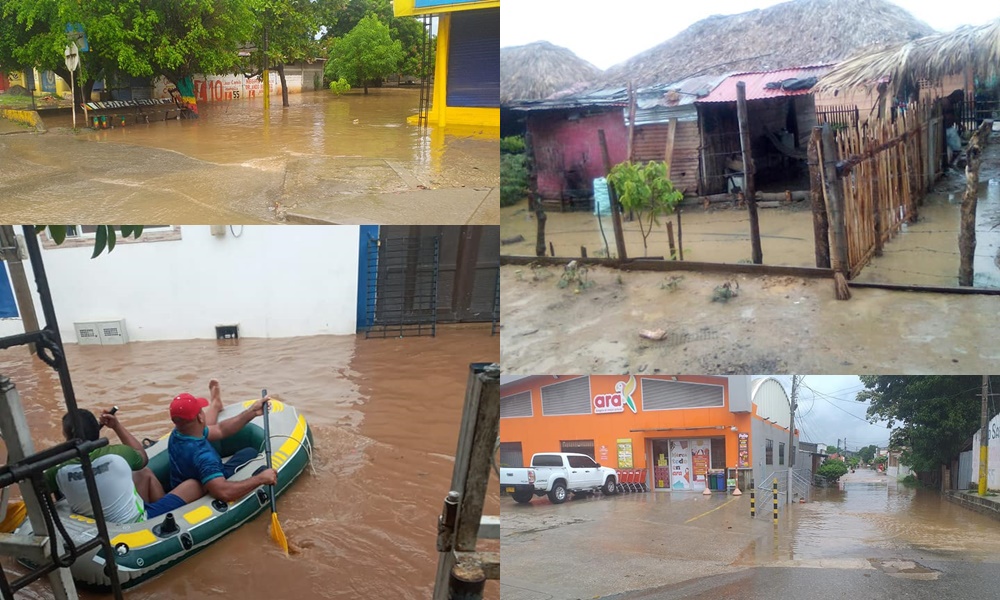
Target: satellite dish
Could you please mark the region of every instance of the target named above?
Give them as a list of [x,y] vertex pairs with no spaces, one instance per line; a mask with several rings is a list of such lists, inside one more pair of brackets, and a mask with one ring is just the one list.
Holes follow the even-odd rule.
[[75,71],[79,65],[79,57],[78,48],[75,42],[71,42],[66,47],[64,51],[65,63],[69,71]]

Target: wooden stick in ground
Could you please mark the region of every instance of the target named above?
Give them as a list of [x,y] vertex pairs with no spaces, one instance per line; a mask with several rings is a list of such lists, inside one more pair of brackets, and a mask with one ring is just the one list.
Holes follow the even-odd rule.
[[814,127],[808,143],[807,160],[809,166],[810,188],[810,194],[813,216],[815,248],[816,266],[820,268],[830,268],[829,224],[827,218],[827,213],[822,188],[823,184],[822,173],[819,163],[819,145],[821,141],[822,127]]
[[841,183],[837,176],[836,168],[837,152],[832,129],[828,124],[823,126],[822,140],[823,173],[832,231],[831,261],[833,269],[846,275],[850,272],[847,243],[845,218],[841,188]]
[[677,225],[678,242],[679,260],[684,261],[684,254],[682,232],[682,210],[678,209],[677,212]]
[[[619,260],[627,260],[627,255],[623,233],[621,218],[620,208],[614,188],[609,182],[608,187],[611,207],[612,209],[612,221],[615,234],[617,251]],[[605,134],[603,129],[598,129],[599,143],[601,148],[605,177],[610,173],[611,167]]]
[[739,81],[737,85],[737,111],[744,169],[744,193],[749,214],[752,251],[752,263],[757,264],[762,264],[762,253],[754,183],[754,166],[752,161],[750,136],[746,102],[745,82]]
[[547,218],[545,211],[541,209],[541,202],[536,202],[536,220],[537,224],[536,251],[536,256],[540,257],[544,257],[546,253],[545,234],[545,225]]
[[978,200],[979,171],[981,163],[981,154],[992,126],[992,121],[986,120],[970,140],[967,152],[967,161],[966,170],[967,184],[962,203],[959,245],[960,259],[959,286],[973,287],[974,279],[974,271],[973,267],[976,244],[976,211]]
[[549,240],[550,256],[556,256],[553,243],[550,241]]
[[580,249],[582,258],[586,258],[588,257],[587,250],[585,246],[581,245]]
[[666,223],[667,234],[668,236],[668,242],[670,253],[670,260],[676,260],[676,250],[674,240],[673,224],[671,220]]

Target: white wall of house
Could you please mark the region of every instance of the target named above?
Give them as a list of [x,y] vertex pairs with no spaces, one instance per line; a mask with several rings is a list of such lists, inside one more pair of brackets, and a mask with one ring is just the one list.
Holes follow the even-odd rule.
[[[987,461],[987,488],[992,489],[1000,489],[1000,414],[991,420],[987,429],[988,450]],[[973,438],[972,455],[972,480],[974,485],[978,485],[980,474],[980,432],[977,431]]]
[[[73,323],[124,319],[129,340],[214,339],[216,324],[239,324],[239,337],[282,337],[356,333],[356,324],[359,227],[353,226],[269,226],[227,226],[224,236],[213,236],[209,226],[181,226],[178,240],[156,241],[144,232],[147,242],[119,243],[113,252],[91,260],[92,242],[76,247],[44,247],[42,251],[63,340],[68,343],[77,341]],[[0,319],[0,336],[23,332],[20,319]],[[25,265],[33,292],[34,284],[29,262]],[[42,322],[41,308],[36,294],[36,309]]]

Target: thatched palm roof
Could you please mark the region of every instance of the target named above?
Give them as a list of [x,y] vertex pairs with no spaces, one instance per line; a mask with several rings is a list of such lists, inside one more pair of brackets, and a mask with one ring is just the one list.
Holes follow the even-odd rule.
[[765,71],[798,66],[837,62],[847,58],[861,47],[905,41],[932,34],[934,30],[888,0],[793,0],[767,8],[729,16],[713,16],[700,21],[663,43],[607,70],[600,83],[604,85],[624,85],[630,80],[640,87],[705,74],[722,74],[740,71]]
[[968,66],[980,77],[988,78],[1000,74],[1000,19],[987,24],[975,27],[967,26],[961,27],[950,33],[938,33],[907,42],[888,46],[875,51],[861,52],[839,65],[819,83],[822,88],[874,87],[879,80],[889,77],[889,95],[894,95],[903,87],[915,88],[916,81],[922,79],[938,82],[947,76],[960,73]]
[[578,57],[572,51],[547,42],[541,41],[521,46],[501,48],[500,72],[501,76],[501,105],[517,100],[538,100],[583,81],[593,81],[601,72],[598,68]]

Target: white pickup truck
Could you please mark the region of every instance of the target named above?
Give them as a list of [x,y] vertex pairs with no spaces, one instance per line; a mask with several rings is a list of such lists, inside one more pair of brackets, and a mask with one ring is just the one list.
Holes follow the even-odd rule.
[[615,494],[617,490],[617,474],[614,469],[603,467],[586,454],[560,453],[540,453],[532,456],[530,468],[502,468],[500,472],[501,487],[519,503],[529,503],[534,496],[547,495],[551,503],[559,504],[567,500],[567,492],[580,493],[600,491],[607,495]]

